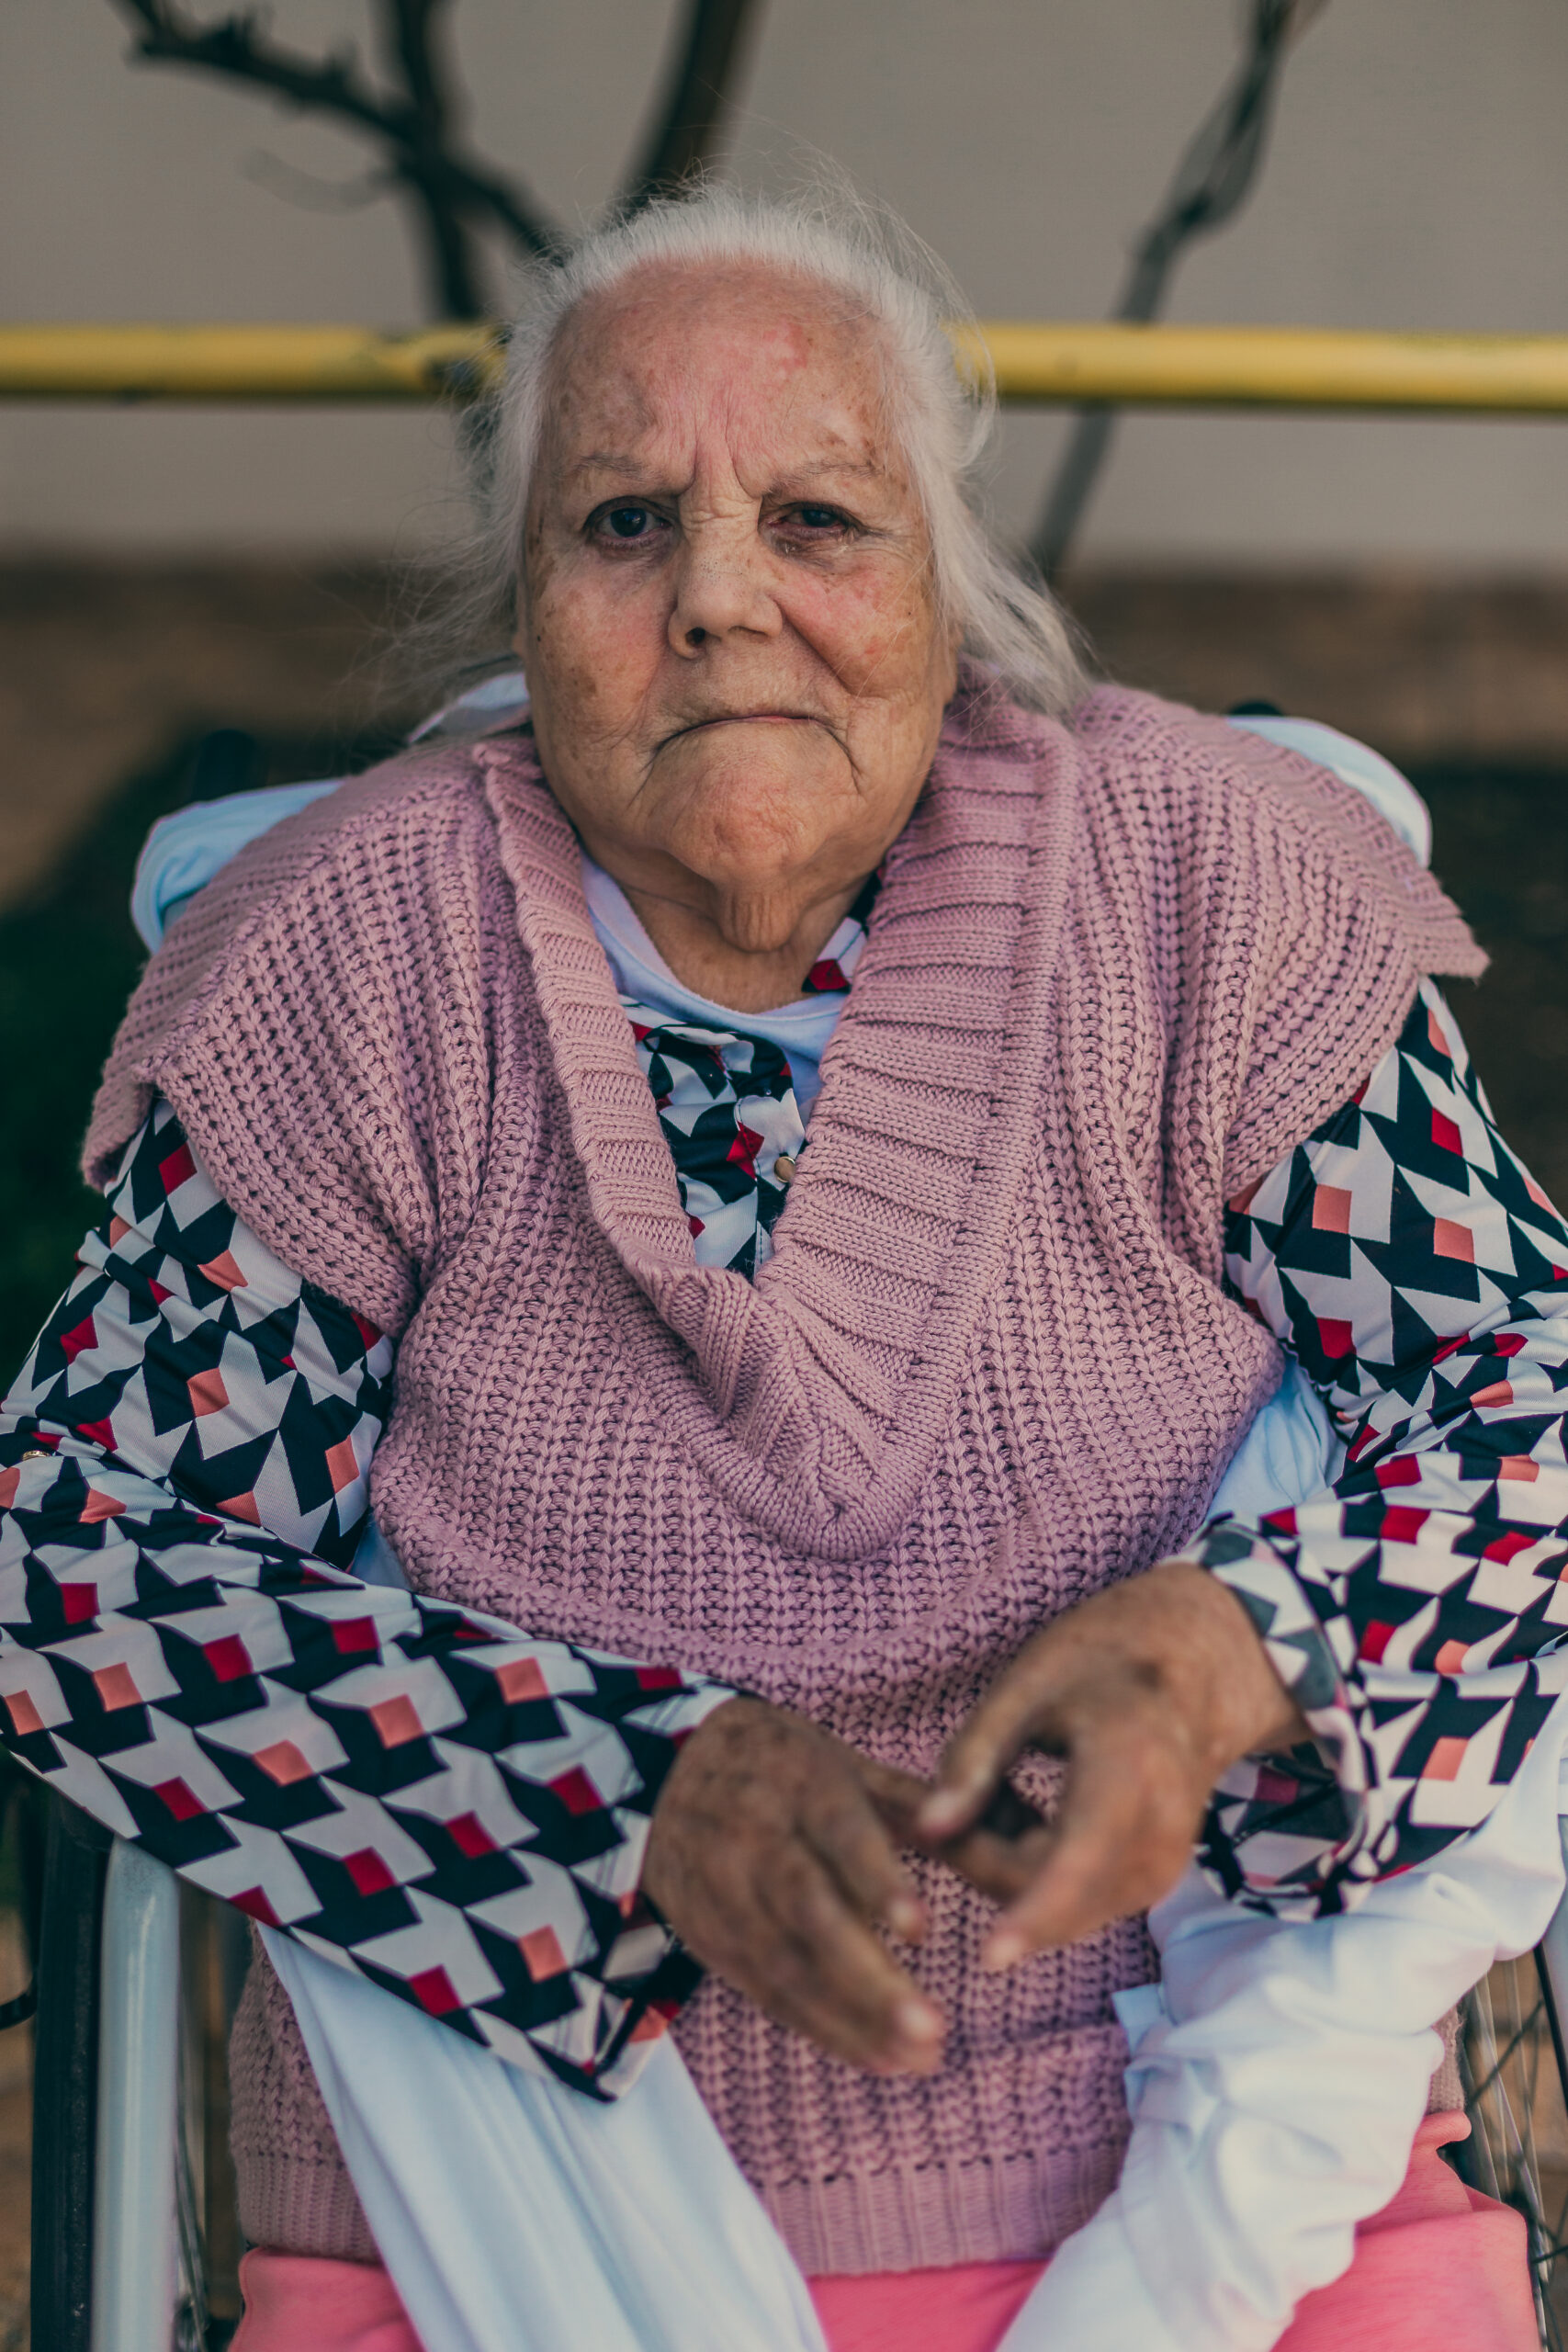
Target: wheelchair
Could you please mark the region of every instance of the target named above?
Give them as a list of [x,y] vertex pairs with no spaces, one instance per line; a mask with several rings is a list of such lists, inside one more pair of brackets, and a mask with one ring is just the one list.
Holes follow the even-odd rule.
[[[248,1926],[240,1913],[180,1883],[167,1867],[102,1828],[55,1793],[25,1786],[18,1806],[32,1815],[23,1837],[25,1925],[34,1963],[33,1984],[0,2011],[0,2024],[34,2019],[30,2342],[40,2352],[224,2352],[240,2315],[237,2273],[241,2245],[228,2150],[226,2043],[249,1959]],[[6,1769],[7,1794],[17,1796],[22,1777]]]
[[[37,1988],[0,2008],[0,2027],[35,2014],[31,2337],[36,2352],[223,2352],[237,2324],[240,2240],[227,2149],[226,2040],[249,1957],[248,1926],[232,1908],[181,1885],[168,1867],[104,1830],[53,1792],[28,1789],[22,1801],[43,1824],[41,1888],[29,1928]],[[1495,1967],[1463,2004],[1457,2058],[1472,2136],[1446,2153],[1465,2183],[1518,2210],[1526,2222],[1543,2352],[1568,2352],[1568,2066],[1562,2023],[1568,2011],[1568,1894],[1535,1952]]]
[[[1458,2055],[1464,2105],[1472,2125],[1471,2137],[1448,2153],[1465,2183],[1520,2211],[1527,2223],[1538,2323],[1544,2352],[1568,2352],[1568,2056],[1564,2049],[1563,2020],[1568,2015],[1568,1900],[1565,1896],[1534,1953],[1497,1964],[1472,1992],[1462,2007]],[[1568,1857],[1568,1817],[1560,1824]]]

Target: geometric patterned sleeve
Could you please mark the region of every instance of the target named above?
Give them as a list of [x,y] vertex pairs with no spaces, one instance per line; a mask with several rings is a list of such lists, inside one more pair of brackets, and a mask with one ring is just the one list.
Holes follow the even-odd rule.
[[0,1736],[17,1760],[124,1838],[138,1840],[186,1877],[506,2057],[604,2098],[624,2090],[699,1973],[637,1891],[651,1810],[682,1737],[731,1693],[699,1678],[529,1636],[500,1620],[355,1577],[350,1566],[368,1518],[368,1465],[389,1407],[394,1349],[375,1328],[290,1273],[228,1207],[198,1167],[168,1105],[160,1102],[129,1148],[72,1283],[0,1410]]
[[1186,1549],[1241,1599],[1314,1736],[1289,1756],[1245,1759],[1219,1785],[1204,1831],[1202,1860],[1237,1901],[1298,1917],[1346,1907],[1361,1886],[1434,1854],[1490,1814],[1568,1679],[1568,1227],[1500,1136],[1450,1008],[1427,980],[1403,1033],[1355,1098],[1227,1208],[1227,1283],[1295,1356],[1329,1408],[1347,1456],[1333,1485],[1253,1527],[1217,1518]]

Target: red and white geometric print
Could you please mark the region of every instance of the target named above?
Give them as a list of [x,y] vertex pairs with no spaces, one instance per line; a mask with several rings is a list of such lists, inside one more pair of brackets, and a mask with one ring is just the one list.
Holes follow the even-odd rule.
[[1355,1099],[1230,1208],[1226,1232],[1228,1280],[1298,1358],[1329,1406],[1348,1456],[1334,1487],[1254,1529],[1217,1521],[1189,1548],[1242,1598],[1313,1728],[1321,1754],[1247,1761],[1229,1775],[1210,1819],[1205,1857],[1232,1888],[1272,1909],[1312,1912],[1352,1899],[1357,1885],[1427,1856],[1487,1816],[1568,1677],[1568,1472],[1562,1418],[1568,1404],[1568,1227],[1498,1134],[1451,1013],[1435,984],[1424,982],[1403,1035]]
[[760,1038],[672,1021],[624,997],[640,1066],[649,1080],[673,1161],[682,1204],[688,1218],[698,1264],[731,1268],[751,1280],[772,1253],[771,1233],[786,1196],[776,1165],[782,1156],[796,1159],[807,1141],[787,1057],[776,1045]]
[[108,1200],[108,1214],[78,1251],[80,1272],[6,1399],[12,1413],[49,1413],[146,1475],[168,1478],[186,1500],[246,1521],[345,1567],[351,1562],[368,1508],[367,1470],[388,1411],[394,1348],[386,1336],[304,1285],[243,1225],[197,1166],[171,1110],[161,1102],[128,1150]]
[[[784,1204],[789,1175],[807,1142],[788,1060],[777,1045],[742,1033],[671,1021],[659,1011],[624,995],[620,1001],[632,1024],[640,1066],[652,1090],[671,1157],[698,1265],[727,1267],[752,1279],[772,1254],[772,1231]],[[803,996],[846,993],[866,946],[868,923],[880,882],[874,874],[835,931],[804,983]]]
[[500,1621],[355,1579],[346,1570],[367,1517],[367,1470],[387,1408],[393,1351],[378,1331],[291,1277],[219,1199],[162,1104],[129,1150],[104,1220],[0,1416],[0,1733],[17,1759],[121,1836],[141,1841],[194,1882],[519,2063],[545,2068],[601,2098],[623,2090],[699,1973],[637,1894],[651,1807],[682,1736],[729,1692],[676,1671],[532,1639]]

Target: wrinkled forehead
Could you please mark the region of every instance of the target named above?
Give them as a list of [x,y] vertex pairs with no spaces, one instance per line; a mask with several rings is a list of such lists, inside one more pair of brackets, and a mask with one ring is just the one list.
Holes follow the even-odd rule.
[[853,296],[782,268],[719,262],[705,265],[649,265],[581,302],[565,323],[547,370],[538,488],[566,490],[591,476],[658,465],[681,481],[707,464],[732,462],[745,478],[829,467],[882,479],[901,492],[905,479],[891,427],[886,348],[880,328]]

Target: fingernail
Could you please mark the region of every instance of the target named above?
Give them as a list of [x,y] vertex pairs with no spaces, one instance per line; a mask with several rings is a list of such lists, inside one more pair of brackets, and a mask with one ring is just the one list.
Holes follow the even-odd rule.
[[901,1895],[894,1898],[888,1908],[888,1923],[894,1933],[905,1940],[918,1939],[924,1928],[924,1906],[914,1896]]
[[942,2032],[942,2021],[938,2014],[925,2003],[914,2000],[899,2002],[895,2013],[894,2022],[900,2038],[906,2041],[929,2044],[940,2040]]
[[988,1939],[982,1955],[982,1967],[989,1972],[998,1973],[1011,1966],[1023,1956],[1026,1948],[1022,1939],[1015,1932],[998,1931]]
[[921,1806],[919,1818],[920,1826],[927,1833],[935,1837],[944,1836],[961,1826],[969,1808],[967,1798],[961,1792],[942,1791],[928,1798]]

